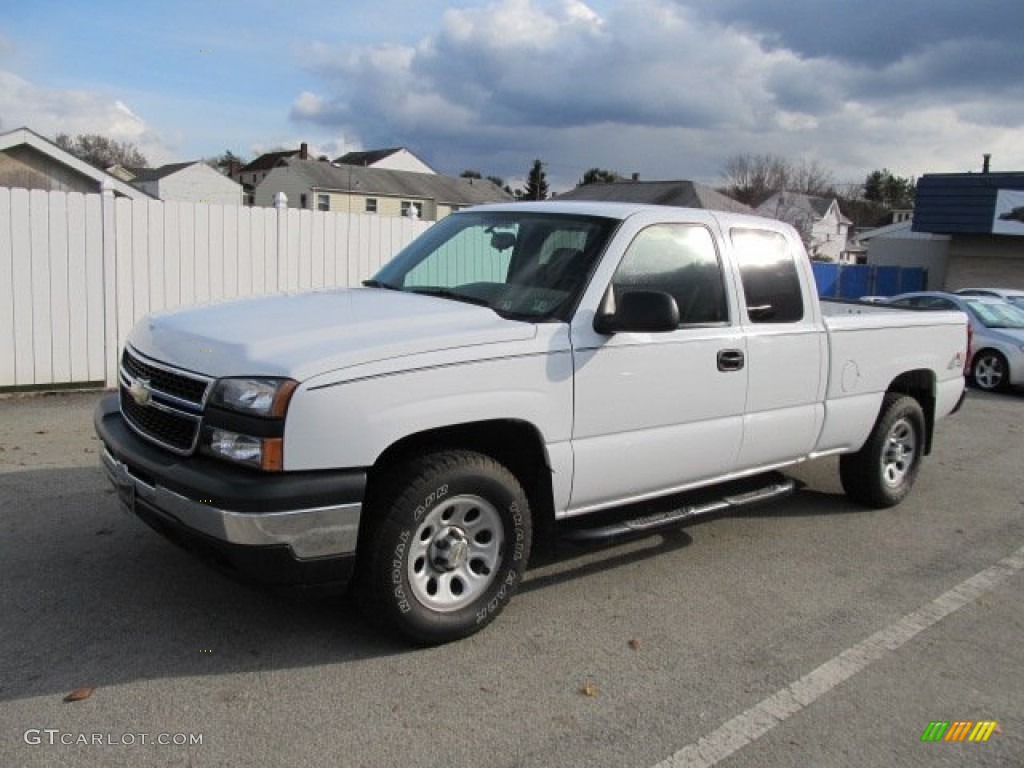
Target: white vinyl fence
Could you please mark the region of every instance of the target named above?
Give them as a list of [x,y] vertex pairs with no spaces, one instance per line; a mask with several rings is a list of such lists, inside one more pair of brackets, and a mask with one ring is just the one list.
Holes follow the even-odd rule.
[[381,216],[286,209],[283,199],[275,209],[120,199],[107,192],[101,195],[0,188],[0,389],[81,384],[116,385],[117,354],[133,324],[147,313],[161,309],[282,291],[357,285],[428,226],[429,222]]

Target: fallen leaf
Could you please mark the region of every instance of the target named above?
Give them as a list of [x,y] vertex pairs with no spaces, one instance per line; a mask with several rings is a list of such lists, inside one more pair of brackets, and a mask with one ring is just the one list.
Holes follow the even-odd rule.
[[81,687],[76,689],[64,697],[63,702],[77,702],[89,698],[93,693],[96,688],[88,686],[86,687]]
[[993,733],[997,734],[1001,734],[1004,732],[1003,731],[1001,727],[997,722],[993,729]]
[[597,696],[598,692],[596,685],[589,681],[588,681],[583,684],[579,690],[579,693],[585,696],[589,697],[593,697]]
[[633,650],[637,650],[641,649],[642,645],[642,641],[638,638],[634,637],[628,641],[628,646]]

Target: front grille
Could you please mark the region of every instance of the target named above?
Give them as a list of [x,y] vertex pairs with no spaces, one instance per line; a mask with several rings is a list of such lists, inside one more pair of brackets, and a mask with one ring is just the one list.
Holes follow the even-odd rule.
[[174,452],[185,455],[190,454],[195,450],[202,417],[202,409],[211,380],[173,368],[153,360],[145,359],[126,348],[122,356],[120,376],[120,394],[121,412],[131,427],[141,436]]
[[152,404],[140,406],[122,384],[120,393],[121,409],[122,413],[132,426],[144,436],[160,444],[182,453],[189,453],[193,450],[200,423],[199,416],[190,417],[180,412],[163,409]]
[[131,379],[142,378],[148,380],[153,390],[161,392],[197,405],[202,403],[209,381],[205,380],[172,371],[144,361],[132,354],[125,348],[122,357],[122,367]]

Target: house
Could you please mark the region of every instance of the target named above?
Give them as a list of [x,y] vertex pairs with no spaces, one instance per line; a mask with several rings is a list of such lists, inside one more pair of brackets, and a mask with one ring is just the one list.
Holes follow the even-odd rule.
[[225,176],[201,161],[191,161],[161,166],[157,168],[145,168],[116,166],[110,169],[111,173],[155,198],[166,201],[201,202],[226,205],[239,205],[243,202],[242,185]]
[[988,286],[1024,288],[1024,172],[989,172],[990,158],[986,154],[981,173],[957,173],[925,174],[918,179],[913,224],[913,232],[949,236],[946,286],[950,291],[965,287]]
[[924,288],[928,290],[943,290],[948,270],[949,236],[913,231],[913,219],[897,215],[891,224],[858,233],[848,247],[848,251],[861,251],[865,254],[862,263],[875,266],[920,267],[926,269],[926,283]]
[[249,163],[231,170],[230,177],[242,185],[245,205],[254,205],[253,192],[255,188],[281,161],[298,155],[304,159],[308,158],[308,146],[305,142],[296,150],[286,150],[264,153]]
[[336,159],[334,163],[340,165],[353,165],[383,169],[435,174],[436,171],[407,149],[400,147],[356,152],[350,152]]
[[676,206],[750,214],[754,213],[753,209],[707,186],[687,180],[669,181],[640,181],[635,178],[631,180],[585,184],[556,196],[560,200],[607,201]]
[[256,206],[273,206],[278,193],[285,193],[289,207],[409,217],[435,221],[462,207],[484,203],[510,201],[511,196],[492,182],[487,180],[350,165],[337,165],[327,162],[292,157],[281,160],[256,187],[253,195]]
[[759,215],[783,221],[795,227],[801,235],[812,257],[830,261],[856,261],[845,256],[851,221],[843,215],[835,198],[817,196],[787,191],[781,191],[774,194],[755,209]]
[[30,129],[23,127],[0,134],[0,186],[53,191],[97,193],[108,187],[116,196],[136,199],[152,199],[145,192],[78,158]]

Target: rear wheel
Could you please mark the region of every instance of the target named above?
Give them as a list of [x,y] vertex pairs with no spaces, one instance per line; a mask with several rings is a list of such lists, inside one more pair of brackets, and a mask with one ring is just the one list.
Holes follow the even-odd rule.
[[1005,388],[1008,383],[1009,371],[1006,359],[1001,353],[995,350],[986,349],[978,352],[973,360],[971,370],[971,379],[978,388],[987,391],[994,391]]
[[507,468],[488,456],[470,451],[443,451],[413,461],[399,468],[390,478],[391,496],[383,498],[375,512],[383,516],[371,537],[362,580],[371,610],[417,643],[436,644],[464,637],[482,629],[504,608],[516,590],[524,572],[531,545],[530,515],[526,496],[518,480]]
[[878,419],[867,441],[860,451],[840,456],[840,477],[844,491],[851,499],[876,508],[892,507],[901,502],[909,493],[919,470],[924,448],[925,420],[920,404],[912,397],[889,392],[884,399]]

